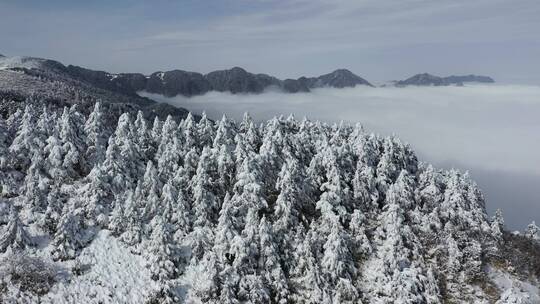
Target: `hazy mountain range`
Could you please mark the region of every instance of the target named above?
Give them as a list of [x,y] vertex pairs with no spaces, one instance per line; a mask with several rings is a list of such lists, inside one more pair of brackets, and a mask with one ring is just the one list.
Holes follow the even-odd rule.
[[[358,85],[374,87],[370,82],[346,69],[339,69],[326,74],[314,77],[301,77],[297,79],[288,79],[282,80],[266,74],[257,74],[251,73],[239,67],[234,67],[227,70],[217,70],[204,75],[200,73],[180,70],[160,71],[147,75],[139,73],[123,73],[115,74],[102,71],[98,71],[72,65],[64,65],[58,61],[29,57],[1,57],[0,62],[0,68],[20,71],[26,74],[42,76],[44,72],[48,76],[53,74],[118,94],[130,96],[136,96],[138,91],[144,91],[170,97],[180,95],[189,97],[204,94],[211,91],[238,93],[261,93],[268,89],[275,88],[289,93],[308,92],[313,89],[326,87],[339,88],[354,87]],[[467,82],[481,82],[490,83],[494,82],[491,77],[474,75],[439,77],[425,73],[416,75],[405,80],[395,82],[396,86],[417,85],[461,85]]]

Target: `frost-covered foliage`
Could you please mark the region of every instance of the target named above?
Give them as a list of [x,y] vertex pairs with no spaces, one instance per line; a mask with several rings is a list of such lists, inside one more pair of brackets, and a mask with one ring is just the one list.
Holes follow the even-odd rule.
[[[439,170],[419,162],[410,147],[394,137],[382,137],[367,133],[360,126],[330,125],[306,120],[275,118],[258,125],[247,114],[239,124],[225,117],[214,123],[204,115],[198,121],[191,115],[179,122],[172,119],[146,121],[142,115],[121,114],[113,133],[103,119],[103,110],[98,103],[89,115],[83,115],[74,107],[55,113],[29,107],[0,122],[2,159],[1,184],[3,188],[0,215],[0,253],[7,255],[15,252],[34,253],[66,265],[76,260],[71,276],[84,275],[84,268],[77,264],[97,239],[101,242],[110,238],[123,243],[127,251],[145,261],[144,271],[157,287],[145,294],[149,303],[410,303],[495,302],[499,297],[489,292],[485,266],[504,241],[504,221],[500,212],[488,220],[483,195],[467,173]],[[106,302],[127,302],[127,298],[116,298],[113,293]],[[531,226],[527,237],[536,239],[538,228]],[[54,291],[70,289],[67,281]]]

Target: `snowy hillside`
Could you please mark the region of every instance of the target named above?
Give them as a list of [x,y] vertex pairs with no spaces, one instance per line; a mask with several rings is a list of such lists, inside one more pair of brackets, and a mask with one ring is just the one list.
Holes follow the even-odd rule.
[[523,235],[506,233],[501,212],[489,220],[481,191],[465,172],[439,170],[419,161],[409,146],[394,137],[382,137],[366,132],[361,126],[329,125],[316,121],[275,118],[258,125],[247,114],[239,124],[225,117],[215,123],[204,116],[197,122],[191,114],[178,123],[173,119],[146,121],[142,115],[121,114],[116,125],[110,125],[99,102],[88,116],[78,111],[77,104],[60,112],[29,106],[0,120],[0,302],[5,303],[493,303],[538,303],[540,272],[539,228],[532,223]]

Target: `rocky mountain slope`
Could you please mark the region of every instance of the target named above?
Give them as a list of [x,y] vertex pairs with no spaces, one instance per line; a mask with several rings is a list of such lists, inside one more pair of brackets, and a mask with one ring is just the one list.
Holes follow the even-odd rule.
[[187,110],[162,103],[158,103],[150,99],[141,97],[134,92],[122,89],[113,83],[103,80],[105,72],[92,71],[84,69],[85,73],[81,73],[79,69],[72,66],[67,67],[57,61],[28,57],[2,57],[0,61],[0,100],[4,100],[0,105],[0,113],[8,115],[22,108],[28,103],[33,103],[45,100],[48,106],[62,107],[78,104],[81,112],[89,113],[97,101],[101,101],[117,115],[115,119],[122,113],[128,111],[135,113],[140,109],[148,119],[158,116],[164,118],[170,115],[178,119],[187,116]]
[[205,75],[199,73],[177,70],[153,73],[147,76],[139,73],[127,73],[113,74],[102,71],[97,71],[71,65],[66,66],[56,61],[38,58],[26,57],[2,57],[0,61],[0,70],[14,70],[28,75],[67,79],[73,82],[79,82],[115,94],[134,98],[135,102],[143,102],[136,93],[141,90],[170,97],[178,95],[189,96],[200,95],[211,91],[230,92],[234,94],[239,93],[261,93],[266,89],[273,87],[290,93],[301,92],[308,92],[312,89],[326,87],[344,88],[360,85],[372,86],[369,82],[347,70],[342,69],[317,77],[302,77],[298,79],[291,79],[281,80],[265,74],[256,74],[250,73],[239,67],[211,72]]

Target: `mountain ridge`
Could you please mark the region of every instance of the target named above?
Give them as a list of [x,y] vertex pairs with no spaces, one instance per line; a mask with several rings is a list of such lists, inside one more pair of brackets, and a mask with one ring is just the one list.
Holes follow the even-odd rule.
[[427,73],[421,73],[412,76],[404,80],[396,81],[395,86],[401,87],[410,85],[423,86],[441,86],[456,85],[461,86],[468,82],[488,83],[492,83],[496,82],[489,76],[477,75],[472,74],[459,76],[453,75],[445,77],[442,77]]

